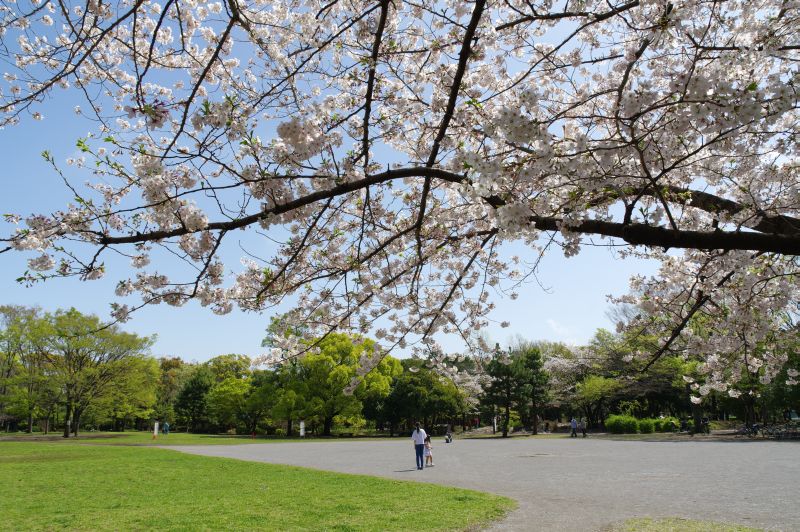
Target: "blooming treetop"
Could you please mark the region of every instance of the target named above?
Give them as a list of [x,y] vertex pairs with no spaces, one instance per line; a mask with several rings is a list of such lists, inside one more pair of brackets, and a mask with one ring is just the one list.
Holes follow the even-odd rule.
[[[141,0],[103,1],[1,0],[0,17],[5,72],[0,87],[0,120],[7,126],[46,114],[45,102],[67,88],[86,99],[78,111],[96,130],[78,144],[84,156],[73,163],[93,170],[94,184],[61,212],[9,219],[20,224],[1,250],[31,251],[29,281],[55,276],[120,277],[113,316],[121,321],[141,303],[181,305],[193,298],[223,314],[234,306],[260,311],[295,293],[298,303],[293,319],[317,334],[345,327],[371,333],[387,348],[420,340],[431,344],[436,332],[468,334],[487,323],[492,289],[510,289],[529,272],[522,261],[497,253],[503,241],[524,240],[534,257],[559,245],[567,256],[599,238],[629,246],[622,253],[654,257],[664,262],[660,278],[636,280],[630,301],[667,317],[677,338],[694,315],[707,314],[709,330],[740,331],[743,339],[697,340],[690,348],[708,355],[709,372],[741,343],[758,344],[797,300],[797,255],[800,251],[798,143],[799,31],[800,4],[796,0],[728,1],[507,1],[295,0]],[[234,229],[255,231],[283,242],[275,252],[249,258],[229,283],[219,252]],[[160,252],[189,266],[181,279],[157,272],[150,257]],[[111,250],[129,256],[131,271],[106,271],[105,257]],[[773,371],[778,361],[760,357]]]

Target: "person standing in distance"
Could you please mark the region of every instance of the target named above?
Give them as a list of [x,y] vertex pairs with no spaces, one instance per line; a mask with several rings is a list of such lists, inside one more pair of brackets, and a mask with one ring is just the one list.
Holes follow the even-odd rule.
[[420,423],[416,422],[414,431],[412,433],[412,439],[415,449],[417,470],[424,470],[424,461],[423,457],[425,440],[427,436],[426,432],[420,427]]

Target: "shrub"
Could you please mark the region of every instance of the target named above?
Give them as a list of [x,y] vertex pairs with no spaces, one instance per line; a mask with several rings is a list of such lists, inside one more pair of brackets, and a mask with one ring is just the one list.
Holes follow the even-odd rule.
[[646,418],[648,419],[644,419],[638,420],[638,429],[640,433],[645,434],[649,434],[654,432],[654,426],[655,424],[653,419]]
[[655,429],[658,432],[672,432],[673,430],[677,430],[680,426],[680,422],[677,418],[673,417],[667,417],[662,419],[656,420],[657,422]]
[[606,429],[610,432],[615,434],[636,433],[638,428],[638,423],[636,417],[625,415],[610,415],[605,421]]

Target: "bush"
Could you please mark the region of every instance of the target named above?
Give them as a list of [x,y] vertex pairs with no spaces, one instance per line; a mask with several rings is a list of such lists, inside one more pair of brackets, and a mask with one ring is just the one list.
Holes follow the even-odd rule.
[[605,429],[612,433],[617,434],[636,433],[638,429],[638,422],[635,417],[626,415],[610,415],[605,421]]
[[656,432],[672,432],[680,427],[680,422],[677,418],[673,417],[666,417],[666,418],[655,420],[655,428],[654,426]]
[[655,420],[647,418],[648,419],[644,419],[638,420],[638,429],[640,433],[645,434],[649,434],[654,432]]

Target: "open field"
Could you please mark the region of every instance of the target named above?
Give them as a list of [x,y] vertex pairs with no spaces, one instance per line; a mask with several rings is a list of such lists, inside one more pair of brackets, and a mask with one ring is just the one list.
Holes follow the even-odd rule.
[[[348,441],[352,439],[361,441],[366,440],[384,440],[389,438],[369,436],[350,438],[344,437],[340,438],[334,437],[330,438],[312,437],[307,438],[268,436],[259,435],[254,438],[248,435],[206,434],[199,434],[180,432],[172,432],[167,436],[161,434],[154,440],[152,436],[152,432],[128,431],[126,432],[90,432],[80,433],[79,438],[70,438],[68,442],[77,442],[90,443],[94,445],[140,445],[153,446],[176,445],[231,445],[278,442],[323,442],[340,439]],[[60,433],[52,433],[45,435],[38,433],[29,434],[25,433],[0,433],[0,442],[67,442]]]
[[28,434],[24,433],[0,434],[0,443],[9,442],[50,442],[54,443],[61,442],[67,443],[74,442],[90,443],[94,445],[163,445],[167,444],[182,445],[209,445],[222,444],[229,445],[255,443],[264,443],[272,441],[293,441],[286,438],[270,438],[260,437],[255,439],[242,435],[218,435],[183,433],[171,433],[167,436],[159,435],[157,439],[153,439],[152,432],[129,431],[127,432],[91,432],[81,433],[78,438],[72,438],[65,440],[60,433],[52,433],[45,435],[38,433]]
[[88,445],[83,442],[38,443],[0,442],[0,513],[3,517],[3,528],[9,530],[138,530],[149,529],[172,530],[407,530],[411,521],[425,523],[425,529],[442,530],[474,528],[501,515],[514,506],[513,501],[500,496],[447,487],[354,475],[346,475],[295,467],[189,455],[163,449]]
[[195,446],[181,448],[186,452],[233,457],[245,460],[300,465],[308,467],[451,485],[509,496],[519,502],[519,508],[495,526],[496,531],[520,530],[599,531],[633,519],[646,519],[627,523],[642,530],[669,530],[660,526],[662,518],[684,525],[693,521],[691,530],[715,531],[736,530],[725,525],[787,531],[800,530],[800,507],[797,501],[797,481],[800,476],[800,442],[751,440],[721,441],[685,438],[681,441],[622,441],[593,438],[532,438],[458,440],[445,445],[439,437],[434,442],[435,467],[416,472],[410,441],[361,442],[333,441],[316,445],[278,444],[242,446]]

